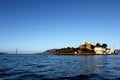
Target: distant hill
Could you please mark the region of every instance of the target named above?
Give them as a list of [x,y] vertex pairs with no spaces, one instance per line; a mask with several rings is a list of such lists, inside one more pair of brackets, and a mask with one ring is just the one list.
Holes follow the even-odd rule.
[[6,54],[8,53],[2,52],[0,52],[0,54]]
[[49,54],[54,54],[57,49],[50,49],[45,51],[42,53]]
[[120,49],[118,49],[116,50],[119,55],[120,53]]

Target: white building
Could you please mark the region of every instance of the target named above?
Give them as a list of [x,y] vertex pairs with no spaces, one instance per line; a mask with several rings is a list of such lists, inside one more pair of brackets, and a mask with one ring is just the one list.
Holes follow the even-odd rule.
[[106,48],[99,47],[95,47],[94,50],[96,54],[106,54]]

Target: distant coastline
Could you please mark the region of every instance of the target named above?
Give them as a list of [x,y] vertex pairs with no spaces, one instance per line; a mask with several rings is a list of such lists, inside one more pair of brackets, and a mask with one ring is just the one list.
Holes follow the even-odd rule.
[[2,52],[0,52],[0,54],[6,54],[8,53]]

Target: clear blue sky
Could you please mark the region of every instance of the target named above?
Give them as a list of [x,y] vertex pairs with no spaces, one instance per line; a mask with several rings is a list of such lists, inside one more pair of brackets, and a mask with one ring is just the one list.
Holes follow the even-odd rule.
[[42,51],[53,48],[57,48],[68,47],[68,46],[73,47],[78,47],[82,42],[84,40],[91,42],[94,42],[107,43],[109,47],[115,46],[115,48],[120,48],[120,39],[119,35],[120,27],[120,0],[0,0],[0,51],[4,51],[15,50],[13,49],[17,48],[20,50],[31,50]]

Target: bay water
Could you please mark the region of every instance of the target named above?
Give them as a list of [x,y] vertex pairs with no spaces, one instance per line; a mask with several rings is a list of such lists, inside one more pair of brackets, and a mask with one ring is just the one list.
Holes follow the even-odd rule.
[[120,57],[119,53],[118,55],[62,55],[44,54],[1,54],[0,57],[0,80],[120,80]]

